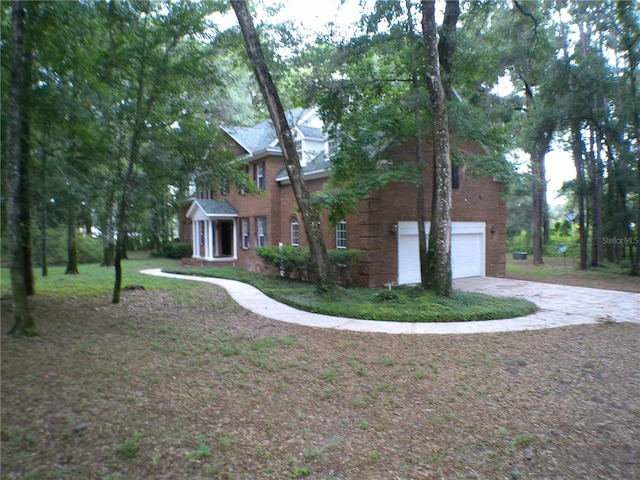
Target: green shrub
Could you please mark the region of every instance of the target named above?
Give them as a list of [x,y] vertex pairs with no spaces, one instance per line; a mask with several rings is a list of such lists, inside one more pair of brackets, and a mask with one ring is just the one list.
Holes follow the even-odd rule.
[[[266,246],[257,248],[256,252],[266,265],[273,267],[285,278],[308,282],[312,280],[312,265],[310,252],[308,248],[288,246]],[[362,251],[356,250],[337,249],[328,251],[328,261],[332,276],[337,283],[347,285],[352,283],[352,275],[362,256]]]
[[[558,247],[566,247],[566,256],[571,257],[579,256],[579,235],[576,228],[566,221],[556,221],[550,231],[550,235],[549,242],[544,245],[543,255],[552,257],[564,255],[558,251]],[[532,235],[528,232],[524,230],[508,238],[507,243],[507,251],[511,253],[514,252],[525,252],[531,254],[533,253],[533,242]]]
[[[166,258],[175,259],[181,259],[186,257],[190,257],[193,255],[193,251],[191,243],[177,242],[169,242],[165,244],[160,255]],[[155,253],[154,256],[158,256]]]
[[76,239],[78,250],[78,261],[80,264],[95,263],[102,261],[103,249],[103,244],[102,239],[82,234],[78,234]]
[[129,459],[135,458],[139,453],[139,441],[142,436],[142,433],[135,431],[133,436],[124,440],[117,448],[117,452]]
[[333,249],[328,251],[328,259],[329,265],[332,271],[332,275],[336,282],[343,285],[348,286],[353,283],[353,275],[359,264],[363,254],[362,250]]
[[374,295],[373,300],[377,303],[403,303],[402,298],[395,292],[389,289],[384,289]]
[[291,246],[266,246],[257,248],[256,252],[265,264],[265,265],[274,267],[283,277],[303,281],[310,281],[309,273],[311,270],[311,259],[309,249]]
[[512,252],[525,252],[531,254],[533,250],[533,245],[532,240],[528,232],[523,230],[519,233],[513,236],[507,240],[507,251],[511,253]]

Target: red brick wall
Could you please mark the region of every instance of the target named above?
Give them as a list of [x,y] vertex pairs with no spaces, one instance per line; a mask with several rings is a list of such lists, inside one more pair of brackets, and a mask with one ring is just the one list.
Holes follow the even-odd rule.
[[[409,183],[393,183],[382,188],[366,201],[360,202],[358,210],[361,221],[355,229],[348,226],[348,235],[354,234],[354,248],[359,248],[366,251],[358,283],[368,286],[381,286],[389,282],[397,281],[398,262],[397,258],[398,244],[397,234],[392,232],[392,226],[400,221],[416,221],[416,206],[417,200],[416,187]],[[459,222],[486,221],[486,243],[485,272],[487,276],[503,277],[505,273],[506,243],[506,204],[502,195],[503,185],[489,177],[473,178],[464,167],[459,167],[459,189],[452,189],[452,221]],[[433,178],[432,162],[428,161],[424,176],[425,196],[425,220],[430,221]],[[398,158],[412,158],[414,150],[411,144],[398,152]],[[476,148],[473,144],[464,144],[465,150],[470,153]],[[425,155],[427,159],[433,158],[433,151],[428,149]]]
[[[416,190],[414,185],[409,183],[393,183],[374,193],[369,199],[359,202],[356,213],[347,217],[347,248],[364,250],[365,254],[356,279],[357,283],[366,286],[381,286],[389,282],[397,282],[398,254],[397,234],[391,228],[400,221],[416,221]],[[267,241],[269,245],[276,245],[280,242],[290,246],[290,222],[293,215],[297,216],[299,224],[299,245],[307,246],[306,237],[291,186],[286,181],[279,185],[274,179],[284,166],[282,156],[270,156],[256,161],[265,161],[266,191],[260,196],[232,192],[225,196],[237,210],[240,218],[250,217],[251,248],[247,250],[240,249],[240,238],[235,239],[238,243],[238,260],[234,264],[255,271],[267,271],[255,252],[254,233],[254,217],[267,216]],[[452,221],[486,221],[486,275],[502,277],[505,272],[506,240],[506,208],[502,193],[502,184],[494,181],[490,178],[472,178],[463,166],[459,168],[459,188],[453,190],[452,197],[453,208]],[[430,218],[432,190],[432,168],[429,160],[424,176],[426,221]],[[321,218],[327,249],[336,248],[335,228],[330,228],[325,214]],[[184,218],[188,206],[181,210],[181,233],[183,241],[191,241],[191,222]],[[311,192],[321,189],[325,179],[308,181],[308,187]],[[399,157],[412,158],[413,148],[409,145],[398,152]],[[475,146],[467,143],[464,148],[471,153]],[[433,154],[430,150],[426,152],[426,159],[431,159]],[[252,175],[254,161],[249,166]]]

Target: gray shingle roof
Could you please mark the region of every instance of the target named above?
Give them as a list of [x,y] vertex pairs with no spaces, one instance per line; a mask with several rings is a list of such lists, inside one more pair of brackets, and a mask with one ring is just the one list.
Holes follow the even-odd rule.
[[196,198],[196,202],[207,215],[224,215],[237,216],[237,211],[229,201],[225,200],[197,199]]
[[[312,160],[302,168],[303,174],[305,177],[311,174],[317,174],[327,172],[328,174],[331,163],[323,151]],[[276,174],[275,180],[279,182],[289,179],[286,169],[282,169]]]
[[276,134],[270,121],[266,121],[250,127],[223,127],[223,130],[247,151],[247,153],[251,153],[265,149],[271,144],[276,137]]
[[[277,136],[271,120],[266,120],[255,125],[246,127],[240,126],[226,126],[222,129],[245,149],[249,154],[257,152],[277,143]],[[298,127],[305,137],[316,138],[323,138],[322,129],[305,125],[298,125],[301,121],[310,111],[309,109],[297,108],[286,111],[287,119],[291,127]]]
[[302,125],[297,127],[305,138],[324,139],[324,135],[321,128],[314,127]]

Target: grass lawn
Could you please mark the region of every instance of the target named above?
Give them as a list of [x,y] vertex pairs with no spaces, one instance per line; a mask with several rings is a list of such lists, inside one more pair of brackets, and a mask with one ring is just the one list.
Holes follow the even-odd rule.
[[[35,289],[37,295],[50,296],[95,297],[110,295],[113,290],[115,275],[114,268],[101,267],[95,264],[84,264],[79,266],[80,275],[64,275],[65,266],[49,266],[47,277],[42,277],[39,270],[35,269]],[[151,268],[166,268],[180,265],[180,261],[148,257],[148,252],[134,252],[130,254],[131,259],[122,261],[123,271],[122,285],[143,285],[147,288],[172,289],[182,289],[189,288],[176,282],[171,282],[159,277],[153,277],[139,273],[140,270]],[[10,272],[8,268],[0,268],[0,292],[3,296],[11,294]]]
[[362,319],[407,322],[439,322],[485,320],[517,317],[531,313],[538,307],[528,300],[505,297],[498,297],[457,291],[449,298],[440,297],[416,287],[395,287],[391,290],[379,288],[347,288],[339,287],[330,294],[319,293],[313,284],[253,273],[238,267],[172,267],[163,269],[171,273],[216,277],[236,280],[251,284],[276,300],[302,310],[329,315]]

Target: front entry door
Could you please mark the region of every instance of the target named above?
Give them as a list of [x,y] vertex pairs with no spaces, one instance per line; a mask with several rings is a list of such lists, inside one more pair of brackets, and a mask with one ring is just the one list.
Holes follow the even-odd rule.
[[232,253],[233,237],[233,221],[219,221],[220,231],[220,256],[231,256],[233,252]]

